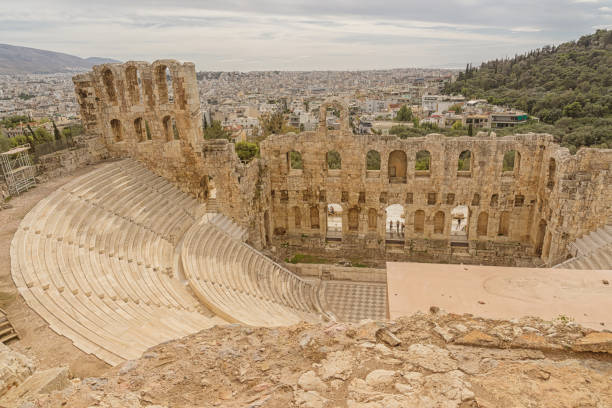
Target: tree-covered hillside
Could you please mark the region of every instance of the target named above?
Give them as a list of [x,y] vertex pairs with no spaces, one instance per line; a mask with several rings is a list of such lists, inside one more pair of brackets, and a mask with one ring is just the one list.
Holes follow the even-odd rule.
[[540,119],[543,123],[537,124],[531,123],[521,127],[516,131],[545,131],[554,134],[560,143],[575,151],[577,147],[586,146],[612,148],[612,30],[598,30],[596,33],[582,37],[578,40],[555,46],[547,46],[510,59],[494,60],[482,63],[480,68],[466,67],[466,71],[461,73],[456,81],[445,88],[446,93],[460,93],[470,98],[484,98],[494,104],[508,106],[523,110]]

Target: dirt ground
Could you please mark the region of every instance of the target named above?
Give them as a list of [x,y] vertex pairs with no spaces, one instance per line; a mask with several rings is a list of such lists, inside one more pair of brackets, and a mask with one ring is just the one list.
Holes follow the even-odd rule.
[[49,328],[46,322],[26,305],[25,301],[17,291],[11,276],[10,244],[21,220],[38,202],[60,186],[79,176],[92,170],[99,165],[95,165],[80,169],[67,176],[53,179],[41,184],[17,197],[13,197],[10,201],[11,208],[0,211],[0,307],[5,310],[11,323],[19,335],[20,339],[11,341],[10,347],[34,359],[39,369],[55,367],[62,365],[68,366],[74,376],[82,378],[101,375],[108,370],[109,366],[94,356],[84,353],[76,347],[66,338],[57,334]]
[[487,318],[506,319],[527,315],[552,320],[560,316],[595,330],[612,330],[612,284],[612,270],[573,270],[466,265],[454,265],[389,262],[387,266],[387,279],[389,298],[389,309],[391,319],[425,310],[432,304],[457,313],[470,313]]

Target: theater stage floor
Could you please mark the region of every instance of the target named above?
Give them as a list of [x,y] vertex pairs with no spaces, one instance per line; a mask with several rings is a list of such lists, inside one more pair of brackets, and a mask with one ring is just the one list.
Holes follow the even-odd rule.
[[540,317],[546,320],[551,320],[561,315],[569,317],[584,326],[600,330],[607,329],[612,331],[612,270],[574,270],[438,264],[387,262],[387,281],[390,318],[394,319],[403,315],[410,315],[418,311],[426,312],[434,305],[453,313],[467,313],[490,318],[511,319],[527,315]]

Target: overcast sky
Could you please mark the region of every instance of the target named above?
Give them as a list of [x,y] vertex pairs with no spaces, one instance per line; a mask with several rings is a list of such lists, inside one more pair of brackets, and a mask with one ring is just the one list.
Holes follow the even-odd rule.
[[593,32],[598,28],[612,28],[612,0],[420,0],[368,0],[311,0],[303,1],[281,0],[230,0],[208,1],[184,0],[107,0],[92,2],[88,0],[0,0],[0,42],[69,53],[84,57],[92,56],[111,57],[124,61],[169,58],[195,62],[197,70],[275,70],[367,69],[409,67],[463,67],[468,61],[477,64],[486,59],[509,56],[548,44],[557,44]]

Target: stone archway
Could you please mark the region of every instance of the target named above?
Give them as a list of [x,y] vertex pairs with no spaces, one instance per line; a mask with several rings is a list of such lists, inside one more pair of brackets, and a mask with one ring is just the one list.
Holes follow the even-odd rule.
[[385,240],[391,243],[398,242],[404,242],[405,232],[405,220],[404,207],[400,204],[394,204],[387,207],[385,211],[386,215],[385,226]]
[[467,239],[468,234],[469,216],[469,208],[465,205],[458,205],[451,210],[451,231],[450,233],[452,238]]
[[320,107],[319,116],[319,120],[318,131],[322,132],[327,134],[327,112],[328,108],[333,108],[339,112],[340,132],[347,132],[350,130],[349,121],[349,114],[348,105],[343,101],[337,98],[332,98],[323,102]]
[[327,205],[326,210],[327,226],[326,233],[326,238],[329,240],[341,240],[343,228],[342,227],[343,210],[341,205],[336,203],[332,203]]

